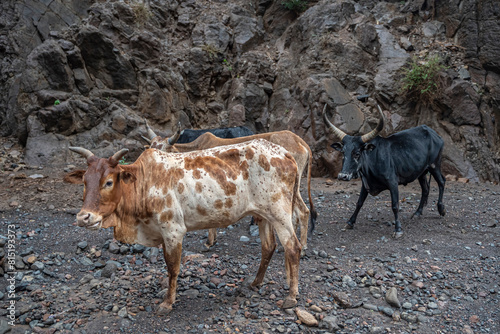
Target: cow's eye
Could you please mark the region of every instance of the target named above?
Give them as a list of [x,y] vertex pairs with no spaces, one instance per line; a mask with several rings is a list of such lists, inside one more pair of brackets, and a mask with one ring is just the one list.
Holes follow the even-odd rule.
[[113,181],[109,180],[105,183],[105,187],[111,187],[113,185]]

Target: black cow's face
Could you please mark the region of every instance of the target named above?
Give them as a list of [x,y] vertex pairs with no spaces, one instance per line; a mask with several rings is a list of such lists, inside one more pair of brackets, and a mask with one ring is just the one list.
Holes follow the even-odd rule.
[[370,143],[364,143],[360,136],[352,136],[346,135],[342,140],[342,142],[338,142],[331,145],[331,147],[343,153],[343,163],[341,172],[338,175],[338,179],[341,180],[348,181],[359,177],[359,172],[362,166],[363,152],[372,150],[376,147]]

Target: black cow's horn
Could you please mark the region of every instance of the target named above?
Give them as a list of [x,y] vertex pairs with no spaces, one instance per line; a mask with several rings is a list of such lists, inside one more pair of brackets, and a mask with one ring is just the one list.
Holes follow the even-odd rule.
[[169,145],[173,145],[177,142],[180,137],[181,133],[180,132],[181,124],[182,123],[178,122],[178,126],[177,130],[172,137],[168,138],[167,142],[168,142]]
[[78,147],[69,147],[70,150],[81,155],[88,160],[90,157],[94,155],[90,150],[84,148]]
[[124,148],[114,154],[110,159],[112,161],[118,163],[123,156],[129,152],[129,150],[125,148]]
[[323,115],[325,122],[329,125],[336,136],[341,140],[347,135],[347,134],[342,131],[333,125],[328,119],[326,115],[326,108],[327,104],[325,104],[323,111]]
[[382,110],[378,104],[377,105],[380,114],[380,116],[378,124],[376,128],[370,132],[362,136],[361,139],[365,144],[373,139],[383,130],[384,126],[384,116]]
[[[149,126],[146,119],[144,119],[146,127],[148,133],[149,139],[148,141],[151,143],[152,140],[156,137],[158,136],[155,133]],[[146,139],[145,137],[142,138]]]

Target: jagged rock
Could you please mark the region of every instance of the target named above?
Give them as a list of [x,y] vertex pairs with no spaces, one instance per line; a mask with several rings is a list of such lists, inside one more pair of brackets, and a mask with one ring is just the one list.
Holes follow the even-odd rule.
[[318,326],[318,320],[310,313],[302,309],[298,308],[296,308],[295,311],[299,320],[306,325],[312,327],[314,327]]
[[115,271],[116,273],[116,271],[118,267],[115,263],[111,262],[108,262],[102,270],[101,272],[101,276],[106,278],[110,278]]
[[399,308],[401,307],[401,304],[398,298],[398,296],[397,289],[394,287],[392,287],[388,289],[385,296],[386,302],[390,305],[394,307]]

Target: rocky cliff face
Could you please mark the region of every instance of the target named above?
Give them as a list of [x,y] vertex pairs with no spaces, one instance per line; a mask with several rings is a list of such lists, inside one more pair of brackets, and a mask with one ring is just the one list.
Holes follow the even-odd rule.
[[[168,135],[179,120],[186,129],[245,125],[258,132],[288,129],[305,139],[314,151],[314,175],[338,172],[339,156],[328,147],[335,140],[325,128],[321,115],[324,104],[331,119],[344,131],[351,134],[364,133],[376,124],[375,103],[384,106],[387,123],[385,135],[420,124],[430,125],[445,139],[444,172],[477,180],[500,181],[499,143],[500,93],[500,4],[494,0],[456,0],[444,2],[425,0],[375,2],[363,0],[310,1],[301,15],[285,9],[279,1],[264,0],[246,1],[187,1],[161,0],[144,2],[128,1],[56,0],[50,1],[6,0],[0,6],[0,89],[0,135],[16,137],[26,147],[24,161],[31,165],[57,164],[73,161],[66,149],[68,145],[84,146],[101,155],[107,155],[124,146],[132,151],[131,159],[143,150],[139,136],[144,132],[143,118],[147,118],[159,134]],[[400,91],[401,68],[413,54],[422,57],[428,54],[439,54],[448,67],[443,76],[445,87],[437,102],[431,106],[408,100]]]

